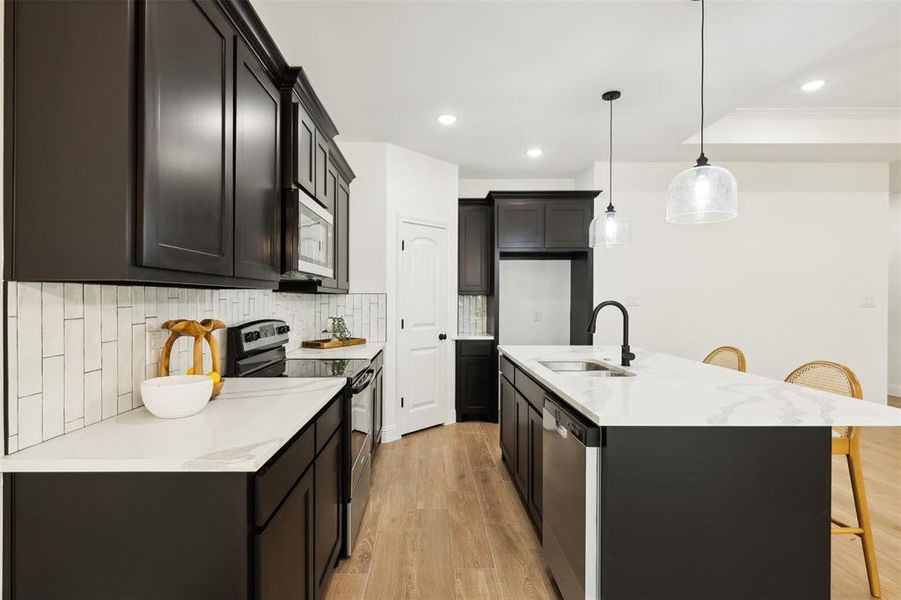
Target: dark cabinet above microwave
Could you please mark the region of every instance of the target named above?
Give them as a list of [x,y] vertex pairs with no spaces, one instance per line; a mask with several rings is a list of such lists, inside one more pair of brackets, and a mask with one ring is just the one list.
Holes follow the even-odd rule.
[[[300,69],[290,69],[247,0],[186,0],[175,2],[124,0],[120,2],[5,2],[6,86],[6,126],[4,187],[6,278],[23,281],[96,281],[227,287],[276,287],[283,273],[284,189],[297,188],[313,195],[331,213],[336,213],[341,177],[348,182],[354,177],[332,141],[338,131]],[[292,137],[285,137],[284,122],[304,124]],[[284,105],[284,87],[291,85],[295,102]],[[325,150],[325,169],[316,166]],[[329,181],[328,164],[335,164]],[[335,290],[341,278],[333,276]]]

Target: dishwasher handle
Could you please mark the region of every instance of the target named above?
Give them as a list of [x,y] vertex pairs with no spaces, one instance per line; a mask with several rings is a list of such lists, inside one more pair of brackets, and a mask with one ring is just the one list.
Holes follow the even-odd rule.
[[598,447],[600,443],[600,426],[588,423],[570,408],[546,396],[544,406],[545,428],[556,431],[559,436],[564,439],[572,438],[585,447]]

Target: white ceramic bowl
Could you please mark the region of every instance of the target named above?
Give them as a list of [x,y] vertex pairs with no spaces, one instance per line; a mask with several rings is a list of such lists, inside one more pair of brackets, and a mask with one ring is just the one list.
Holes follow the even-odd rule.
[[211,398],[213,382],[209,376],[203,375],[183,375],[152,378],[141,382],[141,391],[143,403],[151,413],[160,418],[180,418],[190,416],[199,412],[204,408]]

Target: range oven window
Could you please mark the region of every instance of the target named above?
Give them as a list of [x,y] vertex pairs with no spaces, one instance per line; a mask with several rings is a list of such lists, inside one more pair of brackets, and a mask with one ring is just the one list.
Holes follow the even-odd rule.
[[372,386],[367,384],[365,388],[353,394],[351,406],[351,456],[355,462],[366,447],[366,443],[372,431]]

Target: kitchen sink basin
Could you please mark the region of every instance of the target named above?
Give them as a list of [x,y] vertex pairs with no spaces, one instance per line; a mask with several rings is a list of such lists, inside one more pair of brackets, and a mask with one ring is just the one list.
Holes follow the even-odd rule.
[[540,364],[560,375],[575,376],[608,377],[627,377],[634,376],[634,373],[629,372],[598,361],[540,361]]

